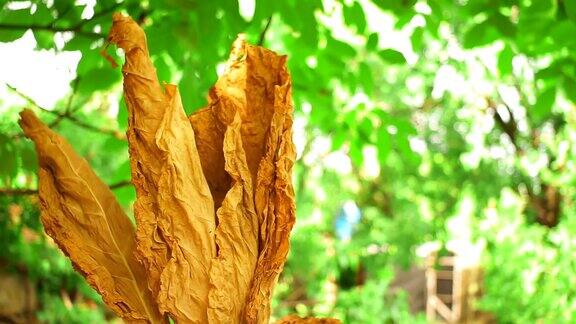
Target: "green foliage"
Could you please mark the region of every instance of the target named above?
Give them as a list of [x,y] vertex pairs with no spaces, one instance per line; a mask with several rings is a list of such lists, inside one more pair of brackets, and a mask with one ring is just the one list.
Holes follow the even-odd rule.
[[576,280],[571,269],[576,268],[576,263],[573,257],[576,233],[573,215],[559,226],[551,231],[541,227],[529,226],[522,218],[522,201],[511,192],[503,191],[501,198],[485,210],[488,216],[482,227],[490,256],[486,263],[486,294],[480,304],[481,308],[500,315],[499,319],[503,322],[514,322],[531,321],[536,318],[544,322],[557,323],[570,323],[576,321]]
[[[64,256],[47,236],[43,235],[43,230],[39,218],[39,211],[34,200],[27,198],[14,198],[0,197],[0,214],[4,216],[0,218],[0,248],[3,252],[2,257],[2,262],[8,262],[8,266],[3,271],[25,273],[31,281],[36,283],[36,293],[42,306],[38,313],[38,319],[46,323],[72,323],[103,322],[105,313],[101,298],[85,281],[83,277],[72,269],[69,259]],[[77,296],[78,302],[67,306],[59,296]]]
[[[479,305],[503,322],[574,322],[573,236],[576,171],[576,56],[576,5],[574,1],[538,0],[461,1],[445,0],[316,0],[254,1],[254,13],[242,14],[237,1],[98,1],[92,6],[69,0],[55,1],[0,1],[0,42],[12,42],[31,32],[38,51],[81,54],[69,92],[52,107],[36,107],[25,94],[6,88],[6,98],[0,98],[0,188],[35,188],[36,162],[31,144],[22,138],[16,125],[17,113],[26,104],[39,111],[42,117],[69,140],[107,183],[120,185],[114,192],[128,211],[136,196],[132,187],[122,185],[131,176],[124,133],[128,117],[121,94],[121,73],[99,54],[103,49],[120,65],[123,54],[105,44],[113,10],[127,13],[139,21],[146,31],[153,60],[161,81],[177,83],[188,113],[201,108],[236,35],[243,32],[248,40],[287,55],[292,78],[295,113],[295,140],[299,153],[295,174],[298,211],[289,260],[280,279],[273,304],[275,319],[288,314],[338,317],[348,323],[415,322],[423,318],[409,315],[405,296],[386,293],[395,268],[419,265],[416,248],[427,242],[463,242],[484,246],[485,296]],[[100,301],[42,233],[34,200],[4,195],[0,199],[1,215],[8,215],[9,206],[24,206],[19,223],[0,215],[0,247],[7,254],[1,258],[12,272],[24,268],[37,283],[43,306],[39,318],[48,322],[101,322],[107,318]],[[354,202],[361,210],[361,220],[350,225],[351,237],[343,238],[338,234],[343,206]],[[61,289],[80,298],[70,307],[61,298]],[[39,240],[25,241],[23,228],[38,234]],[[30,79],[35,79],[35,71],[22,71]]]
[[54,298],[50,295],[42,295],[41,299],[46,310],[39,312],[38,319],[44,323],[72,323],[76,324],[89,323],[104,323],[106,320],[100,308],[95,306],[90,307],[85,305],[76,303],[68,306],[63,303],[61,299]]

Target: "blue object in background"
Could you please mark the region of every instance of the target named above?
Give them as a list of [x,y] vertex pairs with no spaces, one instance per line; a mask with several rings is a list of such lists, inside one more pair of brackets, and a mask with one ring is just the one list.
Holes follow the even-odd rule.
[[355,202],[351,201],[347,201],[341,208],[336,218],[335,227],[336,236],[343,241],[350,241],[355,225],[360,221],[361,217],[361,212]]

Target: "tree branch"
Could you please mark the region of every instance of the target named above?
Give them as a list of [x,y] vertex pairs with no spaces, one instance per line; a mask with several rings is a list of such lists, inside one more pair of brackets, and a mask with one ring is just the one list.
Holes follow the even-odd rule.
[[488,106],[493,112],[493,116],[496,123],[502,132],[506,134],[511,142],[518,153],[522,154],[523,150],[520,146],[518,142],[517,129],[517,124],[514,116],[511,109],[502,101],[508,112],[509,116],[509,120],[507,123],[499,112],[498,113],[497,105],[492,99],[487,97],[486,99]]
[[[38,194],[38,190],[37,189],[27,188],[0,188],[0,195],[13,196],[17,196],[34,195]],[[117,182],[109,185],[109,188],[112,190],[117,189],[131,185],[133,183],[129,180],[122,180],[124,181]]]
[[39,30],[53,32],[72,32],[85,37],[96,39],[107,38],[106,34],[82,30],[85,25],[101,17],[113,12],[123,4],[121,3],[117,3],[96,13],[89,19],[82,20],[70,27],[60,27],[55,24],[74,6],[69,6],[62,16],[58,17],[48,24],[44,25],[38,24],[21,25],[17,24],[12,24],[0,23],[0,29],[11,30],[26,30],[30,29],[34,31]]
[[272,21],[272,17],[274,16],[270,16],[267,20],[266,24],[264,28],[260,34],[258,43],[257,44],[258,46],[262,46],[265,40],[266,34],[268,31]]
[[[68,100],[65,110],[61,112],[50,110],[38,104],[34,99],[23,93],[13,86],[9,84],[6,84],[8,88],[20,96],[33,106],[47,113],[57,116],[48,126],[51,128],[59,124],[62,120],[66,119],[79,126],[87,130],[109,135],[122,139],[123,135],[118,130],[101,128],[85,122],[72,115],[73,111],[71,108],[76,87],[78,83],[78,77],[74,82],[72,94]],[[24,136],[24,134],[20,132],[12,136],[12,138],[20,138]]]
[[36,25],[38,24],[22,25],[0,23],[0,29],[9,30],[27,30],[40,31],[61,32],[73,32],[80,35],[90,38],[97,39],[105,38],[107,36],[101,33],[86,31],[84,31],[79,28],[73,27],[59,27],[51,25],[55,22],[53,22],[48,25]]
[[[559,222],[562,198],[562,195],[557,187],[551,184],[541,183],[537,184],[541,192],[537,194],[532,190],[530,181],[522,181],[526,187],[528,199],[530,204],[535,211],[537,215],[536,221],[541,224],[550,228],[556,226]],[[521,157],[525,153],[520,144],[521,137],[518,134],[518,127],[517,122],[511,108],[506,103],[501,93],[497,90],[498,99],[505,107],[510,117],[509,121],[506,122],[497,109],[496,103],[490,98],[486,98],[488,107],[494,111],[494,119],[501,131],[507,135],[515,148],[517,157]],[[529,107],[529,103],[521,88],[521,81],[513,74],[514,86],[519,95],[521,104],[525,107]],[[530,142],[528,148],[538,149],[537,139],[538,135],[538,129],[532,129],[529,133]],[[480,65],[481,63],[488,72],[488,67],[480,60]]]

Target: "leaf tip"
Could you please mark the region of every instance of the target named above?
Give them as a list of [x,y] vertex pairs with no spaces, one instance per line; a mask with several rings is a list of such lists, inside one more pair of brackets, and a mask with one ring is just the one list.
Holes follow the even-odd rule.
[[45,127],[44,125],[31,109],[26,108],[19,113],[20,117],[18,122],[24,133],[28,137],[30,137],[31,133],[41,128]]

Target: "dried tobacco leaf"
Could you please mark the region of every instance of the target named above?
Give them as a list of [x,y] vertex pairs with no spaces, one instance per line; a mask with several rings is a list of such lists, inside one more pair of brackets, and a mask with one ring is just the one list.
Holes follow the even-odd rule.
[[[243,319],[250,323],[267,323],[270,313],[269,301],[272,289],[284,264],[288,250],[288,239],[294,220],[295,207],[291,177],[291,169],[296,155],[292,142],[292,111],[290,78],[286,68],[286,58],[266,49],[246,44],[241,38],[235,42],[225,72],[210,91],[208,107],[190,116],[197,138],[197,144],[204,172],[218,208],[224,192],[234,183],[217,215],[218,224],[216,238],[220,251],[217,264],[244,280],[236,279],[237,285],[231,293],[242,298],[232,299],[232,318]],[[227,201],[239,201],[236,189],[240,185],[243,189],[242,205],[235,203],[237,216],[233,214],[234,210],[224,210]],[[218,294],[226,284],[226,277],[211,272],[211,279]],[[244,231],[235,235],[220,235],[232,232],[228,229],[239,225]],[[235,139],[228,142],[223,138],[222,129],[226,129],[226,135]],[[226,172],[221,168],[226,161]],[[221,322],[226,317],[216,317]],[[240,172],[233,171],[235,165]],[[226,175],[232,175],[232,182]]]
[[131,18],[115,13],[109,40],[123,49],[126,55],[126,61],[123,67],[125,99],[128,107],[129,121],[127,135],[129,143],[133,181],[136,188],[137,198],[134,209],[137,223],[137,253],[149,273],[149,286],[156,295],[162,313],[168,313],[178,322],[206,323],[208,319],[208,295],[210,280],[209,276],[211,261],[216,255],[214,205],[208,185],[203,174],[195,142],[194,132],[183,110],[177,88],[168,84],[164,90],[160,85],[148,54],[145,33]]
[[240,134],[240,118],[237,112],[225,133],[223,144],[224,145],[225,169],[232,178],[232,187],[230,188],[216,214],[218,224],[216,231],[215,239],[219,250],[216,258],[211,261],[210,278],[211,287],[209,295],[209,304],[208,317],[210,323],[236,323],[241,321],[244,306],[256,263],[258,252],[257,238],[258,232],[258,225],[254,205],[252,183],[248,169]]
[[[295,221],[295,199],[291,176],[296,154],[292,139],[292,114],[291,81],[286,66],[286,57],[277,55],[270,51],[257,47],[247,46],[246,64],[249,75],[247,91],[251,97],[247,101],[256,105],[247,105],[255,111],[246,113],[247,120],[258,111],[273,111],[267,123],[266,132],[265,149],[259,162],[256,180],[255,203],[260,228],[259,255],[246,309],[246,320],[251,323],[266,323],[270,315],[270,301],[273,288],[283,268],[289,249],[289,236]],[[245,133],[254,134],[249,127]]]
[[34,141],[40,166],[39,175],[39,194],[43,223],[46,231],[69,257],[74,266],[103,297],[104,302],[119,316],[127,322],[136,322],[161,323],[165,322],[159,313],[154,298],[146,286],[146,279],[144,270],[134,257],[134,230],[132,225],[108,187],[95,174],[84,159],[77,155],[67,141],[49,129],[29,110],[24,110],[21,114],[20,124],[26,136]]
[[[166,313],[179,323],[265,323],[269,321],[271,293],[286,260],[295,211],[291,172],[295,157],[292,135],[291,81],[286,66],[286,57],[262,48],[248,45],[241,39],[235,42],[226,72],[209,92],[209,106],[186,118],[177,88],[173,85],[160,86],[148,53],[145,34],[135,21],[115,13],[109,39],[125,51],[127,60],[123,67],[125,97],[129,114],[128,136],[133,180],[137,193],[135,212],[137,223],[136,234],[109,189],[63,139],[48,129],[29,111],[23,112],[21,124],[27,136],[35,140],[40,162],[40,196],[46,230],[69,256],[76,267],[103,296],[106,303],[126,321],[164,323]],[[287,318],[290,323],[317,321]],[[133,255],[134,245],[140,265]]]
[[[291,170],[295,157],[291,136],[292,114],[290,78],[286,68],[286,58],[265,49],[247,45],[242,39],[236,42],[229,60],[227,71],[210,91],[208,106],[189,117],[191,127],[182,123],[183,112],[179,98],[169,95],[176,92],[175,86],[167,85],[166,96],[159,84],[149,57],[144,32],[130,18],[116,15],[109,39],[126,51],[126,63],[123,68],[125,95],[130,117],[128,134],[134,181],[138,195],[136,207],[138,251],[150,274],[150,288],[157,294],[161,310],[169,313],[178,321],[240,322],[259,323],[267,322],[270,314],[269,303],[272,289],[284,264],[288,250],[288,237],[294,222],[294,198],[291,180]],[[185,242],[191,234],[195,245],[185,250],[202,263],[188,265],[190,273],[184,273],[186,262],[190,261],[187,255],[169,255],[176,241],[176,248]],[[174,303],[187,297],[179,291],[169,291],[176,283],[196,298],[187,306]],[[167,207],[181,203],[186,205],[172,212]],[[183,183],[174,173],[184,174],[189,181]],[[170,123],[160,124],[166,115],[173,116]],[[170,197],[171,193],[187,193],[177,199]],[[177,259],[176,267],[168,268],[169,261]],[[162,183],[171,190],[162,192],[159,187]],[[164,137],[170,145],[160,146]],[[166,289],[164,277],[172,284]],[[167,169],[174,169],[173,173],[162,174]],[[196,226],[185,226],[187,221]],[[192,172],[202,170],[201,174]]]
[[[258,256],[258,221],[254,203],[253,180],[247,153],[252,149],[246,146],[244,131],[249,124],[242,119],[247,102],[245,87],[247,72],[244,64],[235,64],[243,54],[241,50],[234,50],[230,58],[227,72],[210,91],[208,107],[191,116],[190,120],[198,137],[198,148],[202,162],[203,170],[215,199],[217,211],[216,217],[218,225],[215,238],[219,251],[218,256],[213,261],[210,274],[211,286],[209,297],[209,322],[240,322],[243,316],[244,309]],[[211,132],[210,128],[225,129],[224,133],[220,132]],[[245,45],[240,39],[236,44],[237,49]],[[258,119],[262,112],[257,112],[252,118]]]

